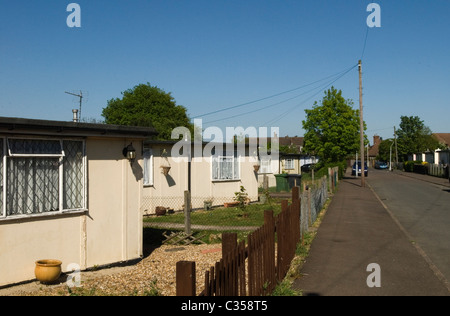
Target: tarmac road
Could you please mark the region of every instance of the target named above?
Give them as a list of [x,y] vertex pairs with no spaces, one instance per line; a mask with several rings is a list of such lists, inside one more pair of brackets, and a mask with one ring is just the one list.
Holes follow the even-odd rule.
[[379,198],[382,202],[394,216],[416,247],[429,262],[430,266],[434,269],[437,274],[442,273],[446,280],[450,280],[450,189],[447,180],[440,179],[427,176],[415,176],[414,174],[400,173],[392,173],[376,170],[369,175],[368,182]]

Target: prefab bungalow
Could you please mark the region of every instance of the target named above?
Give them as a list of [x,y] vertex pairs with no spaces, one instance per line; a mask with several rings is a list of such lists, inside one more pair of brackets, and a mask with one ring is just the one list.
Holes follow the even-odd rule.
[[0,287],[34,279],[35,261],[43,259],[61,259],[63,272],[70,265],[77,266],[82,270],[93,267],[141,259],[143,254],[141,201],[142,202],[143,171],[143,140],[157,133],[152,128],[129,127],[109,125],[51,121],[0,117]]
[[192,209],[199,209],[204,208],[205,202],[209,202],[214,206],[222,206],[228,202],[233,202],[236,193],[242,185],[248,194],[249,202],[258,201],[258,170],[254,167],[259,163],[249,154],[248,149],[240,150],[234,144],[230,147],[225,144],[212,144],[204,143],[200,145],[200,150],[196,151],[192,143],[190,159],[186,157],[179,157],[173,149],[177,142],[171,141],[146,141],[144,148],[144,186],[143,211],[144,215],[155,215],[157,206],[178,211],[184,210],[184,192],[189,190],[191,194]]

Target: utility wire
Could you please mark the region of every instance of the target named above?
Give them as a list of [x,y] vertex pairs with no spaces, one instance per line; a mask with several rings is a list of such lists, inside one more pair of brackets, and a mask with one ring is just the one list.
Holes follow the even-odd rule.
[[364,60],[363,59],[364,56],[367,43],[367,40],[369,31],[369,27],[367,26],[364,42],[363,48],[360,60]]
[[355,65],[351,67],[342,74],[337,78],[323,86],[320,90],[308,98],[304,100],[299,104],[297,104],[293,107],[284,112],[280,115],[275,118],[270,120],[264,124],[263,125],[263,126],[267,126],[274,123],[278,121],[290,113],[296,108],[303,104],[307,101],[311,99],[318,94],[322,92],[322,90],[327,88],[333,84],[352,70],[358,66],[358,64],[355,64]]
[[346,70],[344,70],[332,75],[326,77],[308,84],[303,85],[299,87],[282,92],[269,96],[252,101],[237,105],[222,109],[210,112],[195,116],[194,118],[198,118],[215,114],[223,112],[229,110],[234,109],[266,100],[272,98],[285,94],[310,86],[317,83],[339,75]]
[[241,113],[226,117],[203,123],[205,125],[221,121],[223,121],[241,116],[243,116],[249,114],[253,114],[255,113],[272,107],[292,100],[309,93],[310,92],[322,87],[322,85],[319,86],[321,87],[315,87],[309,90],[297,95],[287,99],[265,106],[261,108]]

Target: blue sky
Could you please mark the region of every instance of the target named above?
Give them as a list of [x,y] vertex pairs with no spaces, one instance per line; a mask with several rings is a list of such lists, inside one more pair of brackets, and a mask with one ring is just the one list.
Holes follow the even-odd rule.
[[[340,74],[356,65],[361,56],[363,65],[364,115],[370,140],[375,133],[387,139],[393,135],[393,126],[398,126],[402,115],[417,115],[435,132],[449,132],[450,104],[448,93],[450,86],[450,0],[383,0],[373,1],[381,6],[381,27],[368,29],[366,23],[368,1],[364,0],[182,0],[49,1],[0,0],[0,116],[58,120],[71,120],[73,108],[78,106],[76,98],[63,92],[82,92],[88,97],[83,104],[82,117],[102,120],[101,113],[109,99],[121,97],[121,92],[147,82],[171,93],[177,104],[185,106],[192,117],[247,103],[233,109],[202,117],[205,126],[279,127],[281,136],[303,136],[302,123],[306,109],[312,108],[314,101],[319,101],[331,83],[359,108],[358,71],[354,68],[339,79]],[[79,3],[81,10],[81,28],[68,28],[66,6],[72,2]],[[270,98],[265,98],[290,90],[295,90]]]

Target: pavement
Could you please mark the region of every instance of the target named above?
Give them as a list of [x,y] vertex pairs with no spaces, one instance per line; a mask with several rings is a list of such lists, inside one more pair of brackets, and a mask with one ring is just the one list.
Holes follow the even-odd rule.
[[[370,181],[366,181],[366,188],[361,187],[361,180],[347,175],[339,184],[338,190],[333,197],[312,244],[309,255],[300,271],[301,277],[294,282],[294,288],[302,291],[304,296],[450,296],[450,284],[435,268],[432,263],[414,242],[409,238],[407,233],[395,217],[383,204],[378,198],[370,186]],[[425,181],[435,181],[439,184],[449,186],[448,180],[419,175],[405,174],[407,176],[421,178]]]
[[396,174],[407,177],[412,178],[426,182],[448,187],[450,187],[450,183],[449,179],[436,177],[432,176],[415,173],[396,170],[392,171]]

